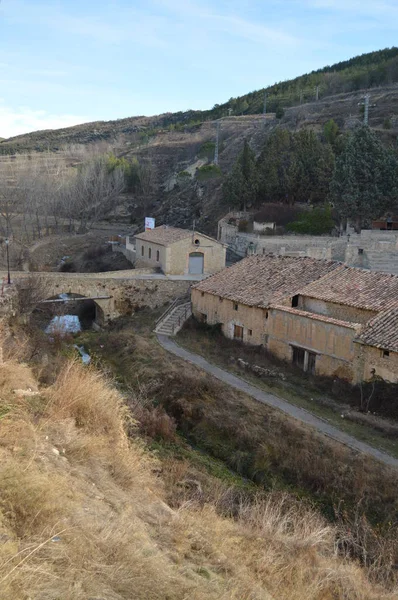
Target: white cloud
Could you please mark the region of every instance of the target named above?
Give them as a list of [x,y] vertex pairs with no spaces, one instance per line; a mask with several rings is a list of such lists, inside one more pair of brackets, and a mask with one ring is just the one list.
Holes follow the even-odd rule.
[[72,126],[89,121],[90,119],[83,116],[63,114],[50,114],[43,110],[34,110],[28,107],[11,108],[0,101],[0,137],[7,138],[34,131],[49,129],[55,129]]

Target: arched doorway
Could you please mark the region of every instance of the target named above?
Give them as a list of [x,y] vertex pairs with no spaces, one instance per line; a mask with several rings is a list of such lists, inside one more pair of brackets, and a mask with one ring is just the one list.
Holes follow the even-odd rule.
[[189,254],[189,274],[203,274],[204,272],[204,254],[200,252],[193,252]]

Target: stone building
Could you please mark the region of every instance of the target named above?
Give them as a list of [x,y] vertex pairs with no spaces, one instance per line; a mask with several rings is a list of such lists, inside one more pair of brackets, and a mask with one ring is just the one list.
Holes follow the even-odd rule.
[[193,313],[197,318],[210,324],[221,323],[224,336],[252,344],[261,345],[281,359],[294,363],[305,371],[315,374],[342,378],[354,383],[377,376],[389,381],[398,381],[398,276],[350,267],[333,261],[270,255],[250,257],[194,286],[192,293]]
[[152,230],[149,230],[135,236],[136,267],[158,267],[165,275],[207,275],[216,273],[225,267],[226,253],[226,245],[210,237],[198,232],[163,225]]

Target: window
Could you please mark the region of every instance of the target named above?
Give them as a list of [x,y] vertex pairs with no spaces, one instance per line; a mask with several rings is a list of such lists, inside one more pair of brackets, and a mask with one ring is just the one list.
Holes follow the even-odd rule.
[[198,246],[200,245],[200,240],[199,239],[195,239],[194,243],[197,247]]
[[383,350],[382,353],[382,357],[384,358],[388,358],[390,354],[391,353],[387,350]]
[[296,295],[292,297],[292,307],[297,307],[298,305],[299,296],[297,295]]
[[148,258],[151,259],[151,248],[149,248],[148,251]]
[[233,307],[235,311],[238,311],[238,304],[236,303],[234,303]]
[[142,244],[141,251],[141,255],[144,256],[144,247]]
[[221,297],[219,297],[219,302],[222,303],[223,302],[223,298]]
[[201,297],[204,297],[204,292],[201,292]]
[[160,257],[160,253],[159,250],[157,250],[156,255],[156,261],[159,262]]
[[363,255],[364,250],[362,249],[364,248],[358,248],[358,255]]
[[241,340],[243,340],[243,328],[242,326],[234,325],[234,339]]
[[305,355],[305,350],[301,348],[295,347],[293,347],[293,364],[294,364],[299,367],[299,368],[304,369]]
[[265,311],[265,319],[268,319],[268,311]]
[[315,374],[316,356],[316,354],[314,353],[309,352],[306,354],[308,354],[307,372],[313,375]]
[[252,336],[253,331],[251,330],[253,329],[249,329],[248,331],[248,335],[251,336]]
[[207,323],[207,314],[203,313],[201,313],[200,316],[200,321],[203,323]]
[[297,366],[304,371],[314,375],[316,371],[316,354],[307,350],[303,348],[292,346],[292,362]]

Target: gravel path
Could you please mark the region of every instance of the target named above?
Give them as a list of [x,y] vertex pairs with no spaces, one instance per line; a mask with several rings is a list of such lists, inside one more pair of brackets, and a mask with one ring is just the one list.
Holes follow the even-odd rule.
[[210,363],[204,358],[185,349],[177,345],[170,337],[158,334],[157,338],[161,346],[169,352],[186,361],[202,369],[221,381],[241,392],[246,393],[258,401],[268,405],[283,412],[309,426],[315,429],[319,432],[349,447],[354,450],[366,454],[391,467],[398,468],[398,460],[391,456],[365,443],[360,441],[337,428],[306,410],[291,404],[285,400],[264,391],[252,385],[240,378]]

